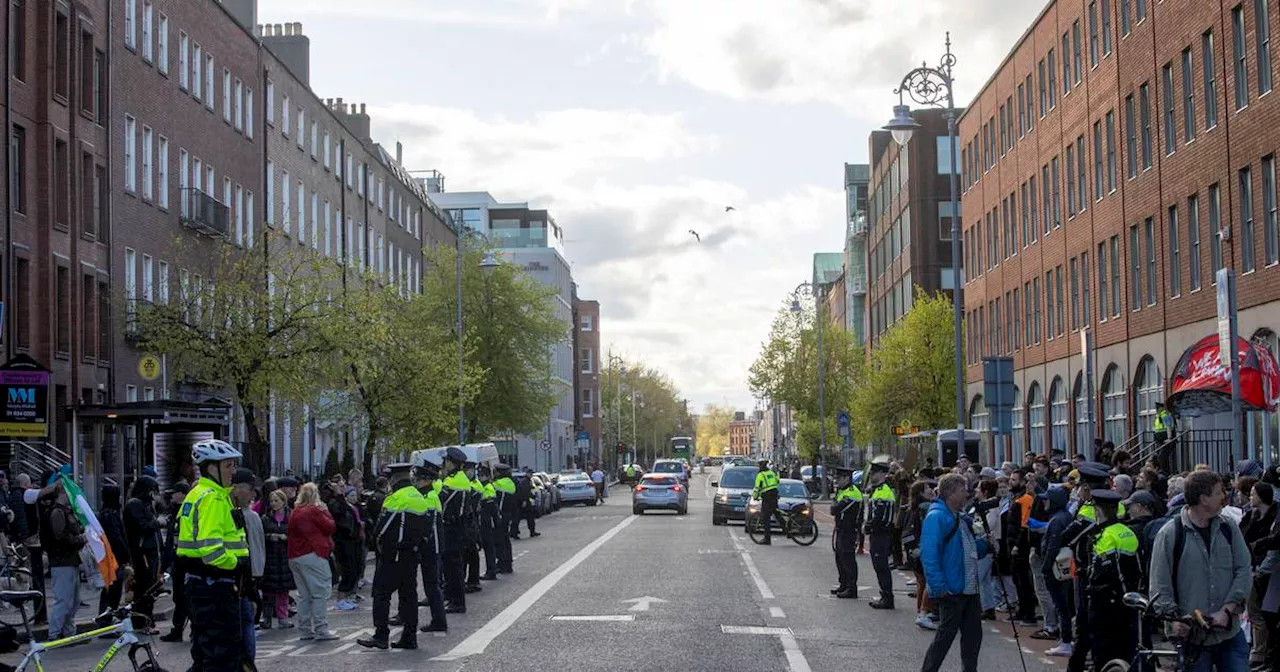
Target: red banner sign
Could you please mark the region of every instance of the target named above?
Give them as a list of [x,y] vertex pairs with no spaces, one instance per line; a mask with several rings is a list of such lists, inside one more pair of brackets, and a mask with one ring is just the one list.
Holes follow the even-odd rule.
[[[1198,416],[1230,411],[1231,385],[1229,368],[1222,365],[1217,334],[1207,336],[1183,353],[1174,372],[1171,392],[1168,403],[1172,412],[1178,415]],[[1280,396],[1280,368],[1274,355],[1264,345],[1237,338],[1237,353],[1242,403],[1247,408],[1258,410],[1275,410]]]

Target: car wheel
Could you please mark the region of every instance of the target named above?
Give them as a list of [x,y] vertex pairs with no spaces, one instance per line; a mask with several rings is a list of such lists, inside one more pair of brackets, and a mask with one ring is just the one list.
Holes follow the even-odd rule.
[[722,526],[726,524],[726,519],[713,517],[712,522],[713,526]]
[[633,515],[642,515],[643,511],[643,509],[639,507],[633,507]]
[[589,500],[585,503],[589,506],[593,507],[596,505],[596,501],[593,499],[594,500]]
[[687,507],[683,507],[678,511],[679,515],[687,515],[688,511],[687,512]]

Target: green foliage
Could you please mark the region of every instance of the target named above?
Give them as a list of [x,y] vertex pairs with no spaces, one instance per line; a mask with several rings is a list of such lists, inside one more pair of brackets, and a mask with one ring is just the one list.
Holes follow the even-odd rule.
[[[660,371],[642,362],[632,362],[609,352],[602,358],[601,393],[601,410],[602,444],[606,449],[614,447],[620,440],[630,446],[634,456],[633,438],[646,455],[665,455],[669,453],[670,438],[677,436],[693,436],[695,427],[672,381]],[[635,398],[634,417],[632,407],[633,392]],[[703,438],[699,430],[698,437],[699,445]],[[617,432],[621,420],[621,435]]]
[[[803,414],[798,414],[796,422],[796,444],[801,463],[812,463],[817,455],[821,440],[821,428],[816,417]],[[830,458],[839,454],[841,439],[838,434],[837,424],[833,414],[829,414],[826,420],[826,441],[827,449],[823,457]]]
[[714,456],[723,455],[728,452],[730,437],[729,427],[734,417],[734,412],[732,408],[708,403],[697,422],[698,431],[697,454],[701,456]]
[[[341,474],[345,477],[351,473],[355,468],[355,451],[352,449],[347,449],[343,451],[341,462]],[[350,485],[360,486],[356,483],[350,483]]]
[[[484,250],[468,250],[462,255],[463,337],[474,368],[471,395],[464,392],[467,441],[474,441],[509,432],[534,435],[543,429],[561,391],[551,377],[551,347],[569,337],[566,324],[555,313],[556,289],[544,286],[515,266],[504,262],[491,269],[480,268]],[[449,247],[428,249],[423,281],[423,300],[418,304],[420,324],[443,325],[456,339],[457,301],[457,253]],[[444,380],[456,380],[456,371]],[[456,383],[447,385],[456,392]]]
[[894,425],[906,422],[927,429],[949,427],[955,424],[954,391],[955,387],[953,305],[949,297],[940,293],[930,296],[918,288],[913,306],[903,318],[891,327],[873,350],[861,383],[855,390],[851,412],[854,437],[860,444],[889,440]]
[[326,457],[324,468],[323,478],[326,481],[335,475],[341,473],[341,467],[339,453],[341,447],[335,447],[330,449]]

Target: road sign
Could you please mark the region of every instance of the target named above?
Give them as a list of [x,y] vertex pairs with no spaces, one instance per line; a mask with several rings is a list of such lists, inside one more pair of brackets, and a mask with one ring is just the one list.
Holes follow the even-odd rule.
[[161,363],[159,358],[151,354],[145,354],[140,359],[138,365],[138,374],[145,380],[152,381],[159,377],[161,369]]
[[990,413],[991,430],[999,435],[1007,435],[1011,433],[1012,423],[1012,409],[1015,404],[1013,359],[1009,357],[990,357],[983,359],[983,369],[984,391],[983,400]]
[[850,417],[848,412],[842,411],[837,415],[838,434],[842,437],[847,437],[850,433]]
[[585,431],[579,431],[576,435],[576,447],[580,449],[589,449],[591,446],[591,438],[589,432]]
[[1229,286],[1233,279],[1231,270],[1224,268],[1216,271],[1216,312],[1220,354],[1220,362],[1224,368],[1229,368],[1236,352],[1236,348],[1231,336],[1231,295]]
[[540,446],[543,451],[550,451],[551,447],[551,442],[545,439],[541,442]]

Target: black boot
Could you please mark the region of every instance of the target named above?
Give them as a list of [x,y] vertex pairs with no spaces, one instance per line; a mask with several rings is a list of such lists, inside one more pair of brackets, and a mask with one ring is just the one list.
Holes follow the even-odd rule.
[[448,633],[448,626],[434,623],[429,623],[431,624],[424,625],[419,628],[420,632],[429,633]]
[[362,638],[357,640],[357,644],[363,647],[383,650],[387,650],[390,646],[388,642],[383,640],[379,640],[374,638]]
[[403,639],[390,643],[390,647],[394,649],[411,650],[415,650],[418,648],[416,640],[410,640]]
[[837,593],[835,597],[842,599],[857,599],[857,589],[844,589]]
[[894,604],[892,600],[886,600],[882,598],[878,598],[869,602],[870,608],[881,610],[890,610],[894,609]]

